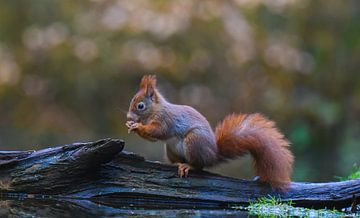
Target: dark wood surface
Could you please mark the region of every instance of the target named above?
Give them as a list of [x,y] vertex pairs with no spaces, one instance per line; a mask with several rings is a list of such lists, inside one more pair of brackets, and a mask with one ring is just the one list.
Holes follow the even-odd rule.
[[[26,151],[0,152],[0,181],[1,205],[5,202],[8,207],[22,207],[27,209],[26,205],[38,205],[38,207],[61,205],[65,208],[80,208],[86,212],[95,214],[101,210],[109,211],[127,208],[161,209],[165,212],[174,209],[182,210],[190,209],[205,210],[229,209],[234,205],[245,205],[261,197],[273,196],[284,201],[292,201],[295,205],[312,208],[338,208],[349,207],[355,198],[360,203],[360,179],[341,182],[317,183],[307,183],[293,182],[288,192],[284,193],[275,192],[269,186],[257,182],[231,178],[203,171],[191,171],[188,178],[177,178],[177,167],[157,162],[147,161],[142,157],[135,154],[123,151],[124,141],[117,139],[104,139],[96,142],[78,143],[44,149],[37,151]],[[50,203],[56,201],[62,204]],[[19,203],[19,199],[24,202]]]

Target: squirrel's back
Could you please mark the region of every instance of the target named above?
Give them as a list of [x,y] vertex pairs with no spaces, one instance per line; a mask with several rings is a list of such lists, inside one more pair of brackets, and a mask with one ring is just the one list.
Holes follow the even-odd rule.
[[159,113],[159,119],[168,124],[168,126],[172,128],[174,133],[180,135],[184,135],[193,129],[199,129],[203,130],[205,134],[209,137],[215,138],[214,134],[209,123],[205,117],[195,109],[189,106],[185,105],[179,105],[166,102]]

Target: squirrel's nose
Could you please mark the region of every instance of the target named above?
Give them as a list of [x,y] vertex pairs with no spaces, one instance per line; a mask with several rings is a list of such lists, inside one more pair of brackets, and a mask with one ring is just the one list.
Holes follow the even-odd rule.
[[137,115],[132,112],[128,112],[127,115],[127,120],[137,121],[138,117]]

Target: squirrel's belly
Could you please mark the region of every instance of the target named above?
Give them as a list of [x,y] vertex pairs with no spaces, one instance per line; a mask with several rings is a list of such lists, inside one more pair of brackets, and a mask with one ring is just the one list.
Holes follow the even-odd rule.
[[186,159],[186,153],[185,148],[187,147],[183,145],[184,141],[183,139],[180,139],[176,137],[173,137],[165,141],[165,144],[167,147],[169,149],[174,153],[180,157],[184,159]]

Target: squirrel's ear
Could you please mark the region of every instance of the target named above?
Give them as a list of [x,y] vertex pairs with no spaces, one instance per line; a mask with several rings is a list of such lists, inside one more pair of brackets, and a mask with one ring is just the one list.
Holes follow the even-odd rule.
[[140,85],[140,89],[144,90],[146,95],[152,98],[154,97],[156,86],[156,81],[157,83],[156,76],[154,75],[145,75],[147,76],[143,76]]

